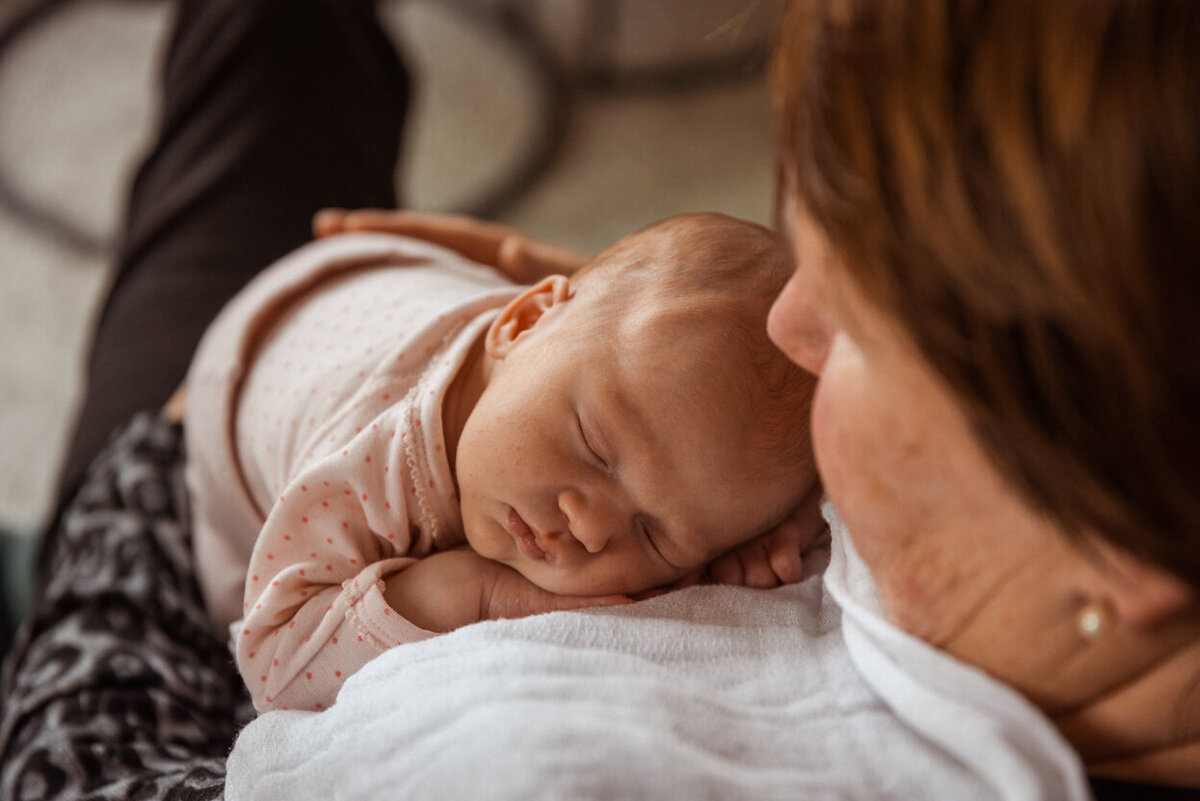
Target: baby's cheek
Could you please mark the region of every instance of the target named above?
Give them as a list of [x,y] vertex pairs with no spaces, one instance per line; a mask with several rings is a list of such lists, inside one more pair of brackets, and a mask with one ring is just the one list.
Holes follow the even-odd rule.
[[512,558],[511,541],[507,536],[500,536],[495,527],[485,516],[474,512],[469,504],[463,503],[462,514],[465,543],[477,554],[485,558],[506,563]]
[[549,591],[564,595],[594,596],[616,594],[625,594],[648,588],[643,566],[603,559],[593,556],[585,567],[569,570],[555,571],[549,575],[526,575],[531,581]]

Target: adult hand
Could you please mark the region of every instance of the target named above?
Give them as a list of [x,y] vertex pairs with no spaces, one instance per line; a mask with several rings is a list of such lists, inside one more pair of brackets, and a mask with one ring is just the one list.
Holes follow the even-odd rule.
[[162,408],[162,412],[165,417],[173,422],[183,422],[186,410],[186,383],[181,383],[180,385],[166,402]]
[[569,275],[588,263],[589,257],[575,250],[534,238],[512,227],[463,215],[434,213],[405,210],[364,209],[353,210],[330,208],[318,212],[313,218],[313,233],[318,238],[353,231],[369,231],[390,233],[423,239],[455,251],[474,261],[495,267],[518,283],[532,284],[550,275],[558,274]]
[[823,542],[828,532],[828,527],[820,512],[820,503],[823,490],[818,482],[790,516],[776,527],[732,551],[719,557],[710,564],[708,574],[714,583],[732,584],[764,589],[800,581],[803,574],[803,553],[812,547]]
[[467,547],[432,554],[386,580],[385,598],[394,609],[417,626],[432,631],[445,632],[480,620],[521,617],[552,611],[577,609],[592,606],[609,606],[629,603],[630,599],[624,595],[580,596],[557,595],[542,589],[511,568],[480,556]]

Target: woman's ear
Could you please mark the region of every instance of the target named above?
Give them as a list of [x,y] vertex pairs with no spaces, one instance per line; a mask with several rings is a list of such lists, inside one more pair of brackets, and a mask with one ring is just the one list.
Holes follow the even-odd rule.
[[568,278],[562,275],[553,275],[545,278],[522,292],[508,303],[489,327],[485,340],[485,348],[488,355],[496,359],[504,359],[521,336],[532,329],[552,309],[573,298],[574,291]]
[[1196,593],[1185,581],[1161,567],[1148,563],[1116,547],[1100,544],[1103,560],[1111,566],[1105,578],[1107,587],[1103,594],[1111,604],[1120,619],[1136,628],[1150,627],[1196,602]]

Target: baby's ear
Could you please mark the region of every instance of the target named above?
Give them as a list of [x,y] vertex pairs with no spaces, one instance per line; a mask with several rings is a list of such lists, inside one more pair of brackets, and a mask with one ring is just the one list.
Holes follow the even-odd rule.
[[485,347],[488,355],[496,359],[504,359],[521,336],[532,329],[553,308],[571,299],[574,293],[568,278],[562,275],[551,275],[525,290],[506,305],[488,329],[485,341]]

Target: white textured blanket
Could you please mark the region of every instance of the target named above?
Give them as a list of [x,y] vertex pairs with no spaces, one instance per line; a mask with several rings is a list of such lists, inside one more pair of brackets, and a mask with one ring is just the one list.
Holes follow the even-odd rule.
[[520,620],[479,624],[385,653],[346,683],[334,707],[322,713],[270,712],[244,729],[228,762],[228,799],[504,798],[605,799],[941,798],[1084,799],[1089,797],[1078,760],[1039,713],[1010,691],[888,626],[872,609],[871,586],[852,551],[837,545],[826,577],[767,592],[725,587],[694,588],[623,608],[546,615]]

